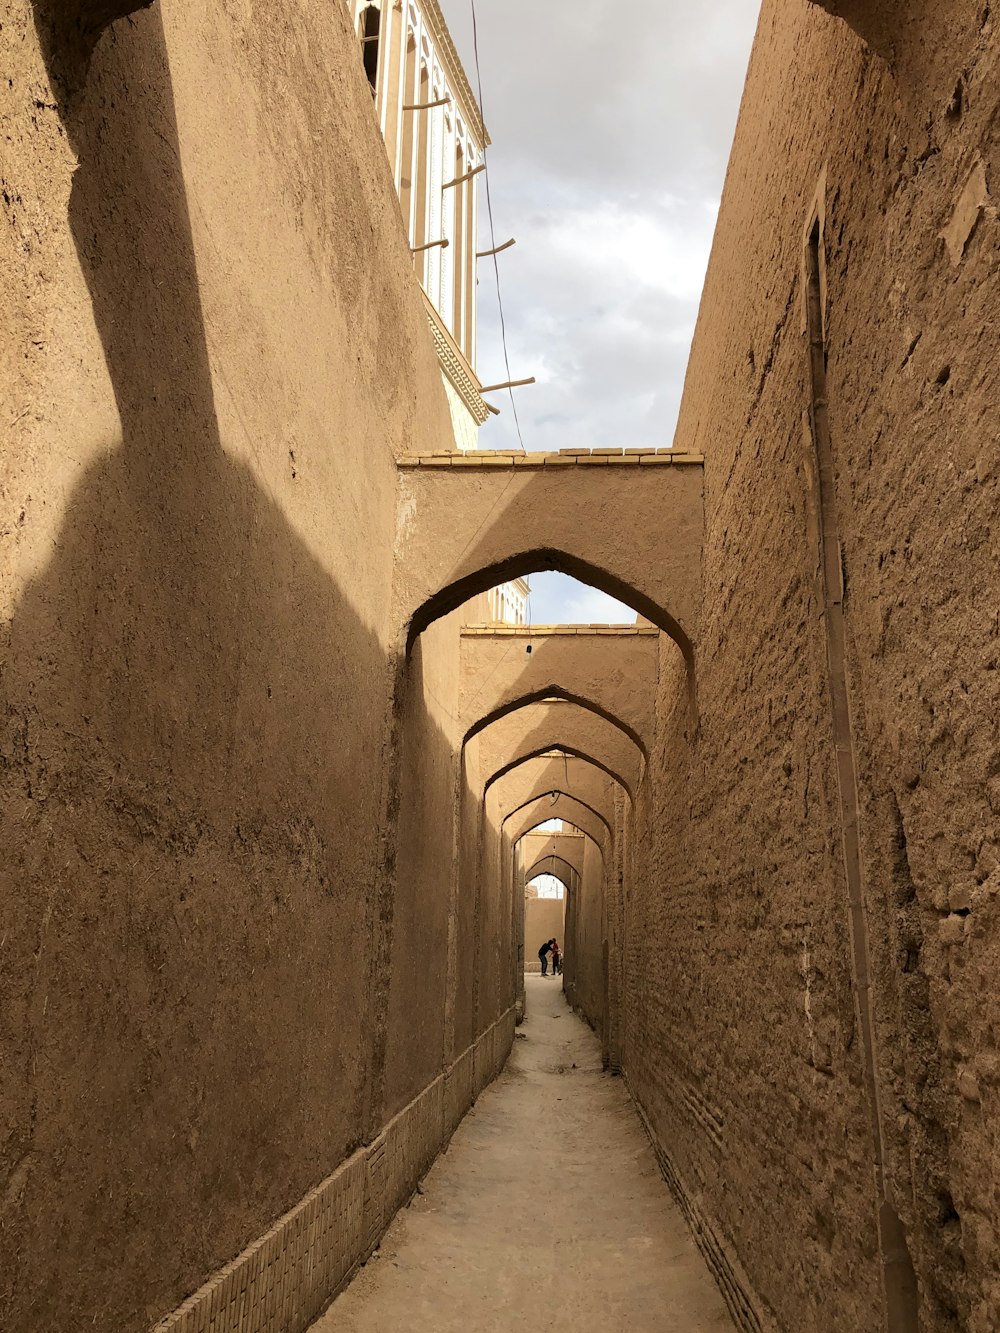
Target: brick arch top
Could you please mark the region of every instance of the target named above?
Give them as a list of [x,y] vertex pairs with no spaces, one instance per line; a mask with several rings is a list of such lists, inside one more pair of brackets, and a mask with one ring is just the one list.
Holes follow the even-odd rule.
[[[631,570],[632,560],[621,561],[633,581],[611,568],[593,563],[567,551],[550,547],[538,547],[519,552],[494,563],[475,568],[439,588],[413,609],[407,622],[406,635],[407,651],[411,650],[416,639],[433,622],[497,585],[536,573],[552,571],[564,573],[621,601],[677,642],[689,666],[693,663],[693,641],[691,635],[695,599],[690,595],[682,600],[693,603],[687,618],[689,628],[650,593],[658,590],[658,580],[648,572],[644,578]],[[580,528],[601,529],[603,524],[587,523],[581,517],[578,521]]]
[[655,704],[659,670],[661,636],[657,630],[633,628],[627,631],[589,630],[571,634],[543,630],[466,627],[461,637],[459,714],[466,742],[486,727],[517,708],[549,698],[558,698],[585,708],[619,727],[647,757],[655,736]]
[[532,868],[524,872],[524,882],[526,886],[533,879],[543,874],[552,874],[562,882],[567,891],[568,896],[572,886],[556,872],[542,868],[549,863],[558,863],[577,875],[581,874],[569,861],[555,853],[548,853],[537,860]]
[[505,777],[525,765],[529,764],[538,759],[552,759],[558,762],[564,756],[588,763],[622,787],[631,800],[633,793],[624,777],[593,755],[566,745],[553,747],[542,747],[532,752],[511,760],[486,780],[484,794]]
[[556,686],[548,686],[499,706],[489,714],[484,716],[468,729],[463,740],[463,748],[483,731],[514,713],[540,703],[555,701],[573,705],[602,719],[614,726],[635,745],[644,759],[648,759],[648,748],[642,737],[631,728],[627,722],[609,713],[594,701],[571,693]]
[[429,624],[491,586],[536,571],[557,569],[622,599],[679,643],[691,668],[700,612],[702,549],[704,540],[703,461],[699,455],[649,451],[644,458],[633,454],[570,456],[451,454],[399,458],[393,599],[399,634],[410,645]]
[[594,758],[619,779],[633,797],[643,772],[642,753],[633,740],[619,728],[599,715],[565,701],[546,701],[532,703],[505,715],[477,735],[468,754],[476,758],[475,770],[485,779],[511,766],[512,762],[554,751],[560,751]]
[[410,645],[429,624],[491,586],[534,571],[557,570],[576,577],[624,601],[679,642],[691,669],[700,611],[702,549],[704,538],[703,461],[699,455],[651,451],[646,457],[589,455],[589,463],[572,456],[454,454],[399,458],[398,519],[395,546],[394,602],[400,635]]
[[558,759],[540,757],[523,763],[494,782],[484,800],[497,813],[500,825],[505,823],[507,816],[534,798],[549,794],[563,792],[581,801],[599,815],[610,831],[615,825],[615,793],[621,790],[616,782],[603,771],[588,760],[559,755]]
[[525,883],[538,873],[545,873],[537,868],[553,857],[567,864],[581,878],[584,872],[586,850],[591,841],[585,834],[564,832],[555,834],[530,834],[520,840],[518,846],[519,862]]
[[603,852],[603,838],[613,838],[612,829],[603,816],[581,800],[564,792],[557,792],[557,799],[552,801],[552,792],[548,791],[527,801],[507,816],[503,826],[515,844],[540,824],[556,817],[586,833]]
[[[561,874],[555,870],[538,872],[541,874],[550,874],[562,885],[564,892],[562,901],[567,904],[572,896],[572,886],[567,883],[564,877],[565,871]],[[525,880],[525,889],[531,881]]]

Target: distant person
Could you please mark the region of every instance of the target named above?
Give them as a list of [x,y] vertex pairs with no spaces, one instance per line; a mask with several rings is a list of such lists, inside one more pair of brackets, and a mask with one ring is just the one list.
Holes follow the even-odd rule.
[[560,948],[557,941],[553,939],[552,944],[552,955],[553,975],[560,975],[562,970],[562,956]]
[[544,978],[548,973],[548,956],[552,949],[555,941],[550,939],[539,949],[538,954],[541,966],[541,974]]

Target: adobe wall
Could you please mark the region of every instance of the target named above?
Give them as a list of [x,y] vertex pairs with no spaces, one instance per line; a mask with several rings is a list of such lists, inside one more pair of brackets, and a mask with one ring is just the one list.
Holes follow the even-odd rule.
[[920,1287],[921,1329],[992,1331],[1000,1304],[993,1139],[1000,1095],[996,988],[1000,869],[997,821],[998,624],[996,611],[998,338],[998,26],[985,7],[951,44],[924,43],[934,69],[910,65],[905,89],[844,23],[805,3],[765,0],[691,358],[676,446],[706,452],[705,609],[697,652],[698,724],[686,709],[681,655],[665,643],[651,780],[640,789],[625,870],[624,1064],[650,1125],[667,1175],[683,1200],[746,1328],[882,1330],[871,1125],[856,1012],[818,554],[819,525],[802,278],[805,231],[821,174],[829,416],[841,534],[850,693],[887,1188],[904,1224]]
[[567,907],[565,954],[565,987],[568,1000],[586,1019],[597,1032],[603,1034],[606,1015],[605,950],[606,935],[604,913],[604,864],[601,849],[589,838],[584,840],[583,873]]
[[450,956],[451,916],[458,913],[454,836],[455,794],[459,773],[455,754],[460,742],[457,709],[447,710],[447,700],[457,698],[458,634],[462,616],[457,613],[430,626],[414,647],[406,677],[401,723],[401,781],[396,833],[395,860],[396,869],[390,952],[384,965],[388,1004],[384,1117],[396,1114],[440,1072],[442,1060],[452,1058],[472,1040],[471,1029],[456,1043],[452,1029],[453,1004],[470,1004],[467,993],[460,999],[454,995],[458,974],[472,968],[471,959]]
[[365,81],[342,6],[295,0],[278,14],[170,0],[115,24],[87,60],[67,39],[59,8],[7,0],[2,21],[3,210],[0,416],[13,426],[2,458],[0,540],[0,828],[4,963],[0,984],[0,1183],[0,1324],[12,1333],[89,1326],[141,1333],[247,1245],[265,1237],[268,1262],[253,1278],[261,1309],[300,1258],[302,1209],[338,1209],[339,1227],[314,1233],[339,1248],[308,1259],[318,1285],[302,1292],[297,1318],[309,1318],[366,1250],[509,1046],[513,1019],[485,1007],[462,1047],[445,1049],[457,1002],[448,992],[452,847],[425,830],[452,826],[459,730],[442,699],[457,699],[458,637],[454,620],[431,627],[404,674],[391,618],[398,452],[439,448],[450,436],[448,409]]

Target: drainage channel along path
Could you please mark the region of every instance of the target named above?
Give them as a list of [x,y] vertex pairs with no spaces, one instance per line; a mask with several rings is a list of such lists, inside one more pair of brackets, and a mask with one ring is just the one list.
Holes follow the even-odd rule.
[[734,1333],[725,1305],[665,1185],[622,1080],[602,1073],[598,1040],[566,1004],[557,980],[528,976],[527,1018],[504,1074],[485,1091],[423,1183],[422,1190],[392,1224],[377,1254],[314,1327],[311,1333],[480,1333],[533,1327],[578,1333]]

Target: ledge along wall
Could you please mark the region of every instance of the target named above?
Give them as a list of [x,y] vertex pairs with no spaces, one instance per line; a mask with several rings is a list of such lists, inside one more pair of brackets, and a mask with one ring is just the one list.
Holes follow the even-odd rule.
[[197,1292],[167,1328],[303,1329],[365,1254],[511,1046],[513,985],[493,983],[469,1023],[448,962],[455,904],[451,845],[459,734],[456,716],[434,698],[457,698],[457,618],[432,625],[405,671],[391,610],[399,453],[440,448],[451,436],[448,408],[363,72],[344,6],[292,0],[277,13],[166,0],[114,24],[89,52],[77,42],[111,13],[8,0],[2,7],[4,157],[0,267],[4,275],[0,418],[11,428],[0,465],[0,890],[3,969],[0,975],[0,1324],[11,1333],[88,1327],[143,1333]]
[[[656,746],[625,843],[624,1068],[670,1179],[745,1329],[882,1331],[882,1265],[895,1291],[891,1330],[922,1331],[991,1333],[1000,1309],[996,1124],[1000,1118],[998,955],[1000,936],[999,748],[1000,684],[996,575],[1000,546],[996,405],[1000,398],[1000,288],[998,281],[1000,29],[987,6],[842,5],[867,30],[891,34],[892,67],[843,22],[802,1],[764,0],[689,368],[676,447],[705,453],[704,612],[696,653],[698,718],[686,706],[681,655],[663,639]],[[838,782],[830,694],[834,675],[846,681],[854,784]],[[838,510],[843,592],[819,576],[824,495]],[[872,1062],[866,1059],[851,981],[861,944],[873,985]],[[842,835],[859,820],[860,909],[851,922]],[[876,1156],[900,1231],[877,1233]],[[825,415],[834,459],[820,495],[815,435]],[[829,657],[824,624],[843,609],[847,652]],[[819,320],[806,318],[808,265],[818,259]],[[874,1145],[868,1077],[873,1068],[882,1144]]]

